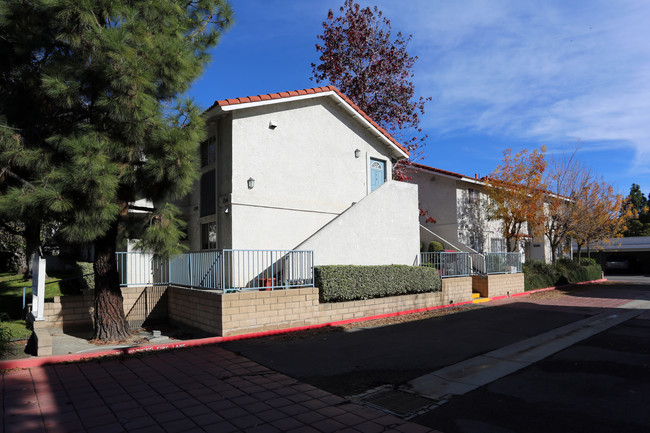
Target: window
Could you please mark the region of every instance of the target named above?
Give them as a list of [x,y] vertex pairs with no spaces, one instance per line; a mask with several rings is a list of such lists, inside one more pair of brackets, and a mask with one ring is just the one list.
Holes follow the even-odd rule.
[[200,217],[216,214],[216,174],[214,169],[202,174],[200,182]]
[[479,193],[477,190],[473,189],[469,188],[471,189],[468,189],[468,204],[472,205],[475,204],[479,204]]
[[491,241],[491,252],[506,252],[506,239],[504,238],[492,238]]
[[213,249],[217,249],[217,226],[216,222],[210,222],[201,225],[201,248],[204,250]]
[[200,146],[201,158],[201,167],[204,167],[213,163],[216,161],[216,136],[210,136],[206,141],[202,142]]

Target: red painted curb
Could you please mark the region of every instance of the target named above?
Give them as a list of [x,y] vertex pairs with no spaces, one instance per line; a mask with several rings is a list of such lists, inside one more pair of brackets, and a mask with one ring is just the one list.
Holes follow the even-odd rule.
[[577,285],[582,285],[594,283],[605,282],[607,281],[606,277],[601,279],[581,282],[572,283],[564,285],[535,289],[528,291],[517,293],[509,296],[507,295],[503,295],[491,298],[489,300],[497,300],[504,299],[510,297],[514,297],[527,296],[531,294],[548,291],[564,288],[566,288]]
[[341,325],[404,315],[471,304],[471,301],[457,303],[377,315],[304,326],[229,336],[204,338],[164,344],[141,346],[93,352],[92,353],[59,355],[4,361],[0,361],[0,370],[22,369],[60,363],[88,360],[108,356],[116,356],[170,349],[194,347],[232,341],[268,336]]
[[[225,342],[268,336],[341,325],[404,315],[471,304],[472,300],[458,303],[423,308],[351,319],[297,327],[251,333],[231,336],[217,337],[211,337],[164,344],[141,346],[101,351],[83,354],[58,355],[15,360],[0,361],[0,370],[22,369],[60,363],[87,360],[107,356],[115,356],[180,348],[194,347]],[[604,279],[596,280],[565,285],[532,290],[511,295],[510,297],[525,296],[535,293],[576,285],[608,281]],[[507,298],[507,295],[490,298],[490,300],[497,300]]]

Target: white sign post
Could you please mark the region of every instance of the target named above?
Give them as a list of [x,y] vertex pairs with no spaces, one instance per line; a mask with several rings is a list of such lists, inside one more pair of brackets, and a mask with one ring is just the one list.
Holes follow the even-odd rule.
[[34,258],[32,268],[32,310],[31,314],[34,321],[40,321],[44,320],[44,296],[46,269],[46,260],[37,253]]

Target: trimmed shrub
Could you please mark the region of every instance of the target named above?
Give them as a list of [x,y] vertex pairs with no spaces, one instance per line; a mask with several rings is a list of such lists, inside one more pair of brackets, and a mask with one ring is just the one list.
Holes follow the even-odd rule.
[[398,265],[373,266],[335,265],[315,267],[315,283],[319,290],[319,297],[321,302],[338,302],[376,298],[407,294],[440,291],[442,287],[442,282],[435,268],[429,267]]
[[92,262],[77,262],[76,265],[79,270],[79,275],[83,275],[81,289],[84,290],[94,289],[94,271]]
[[526,291],[535,289],[562,285],[579,282],[596,280],[602,278],[602,268],[594,262],[587,265],[578,265],[577,261],[573,261],[569,259],[558,259],[555,265],[547,264],[541,261],[532,260],[523,264],[523,270],[525,278],[524,282]]
[[583,266],[598,265],[598,263],[595,259],[583,257],[583,258],[580,259],[580,265]]
[[10,352],[10,343],[12,335],[10,330],[2,323],[9,318],[6,313],[0,313],[0,357]]
[[440,252],[444,251],[444,247],[442,243],[435,241],[433,241],[429,243],[428,252]]

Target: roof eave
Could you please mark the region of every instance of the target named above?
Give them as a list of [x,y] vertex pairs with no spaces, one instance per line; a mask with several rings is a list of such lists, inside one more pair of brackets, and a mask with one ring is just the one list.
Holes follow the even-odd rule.
[[409,158],[410,154],[399,147],[384,134],[373,125],[334,90],[330,90],[322,92],[264,100],[231,104],[215,104],[208,110],[208,114],[213,112],[217,115],[222,113],[269,105],[310,99],[327,96],[333,98],[335,103],[364,126],[364,128],[386,145],[390,150],[391,156],[397,159]]

